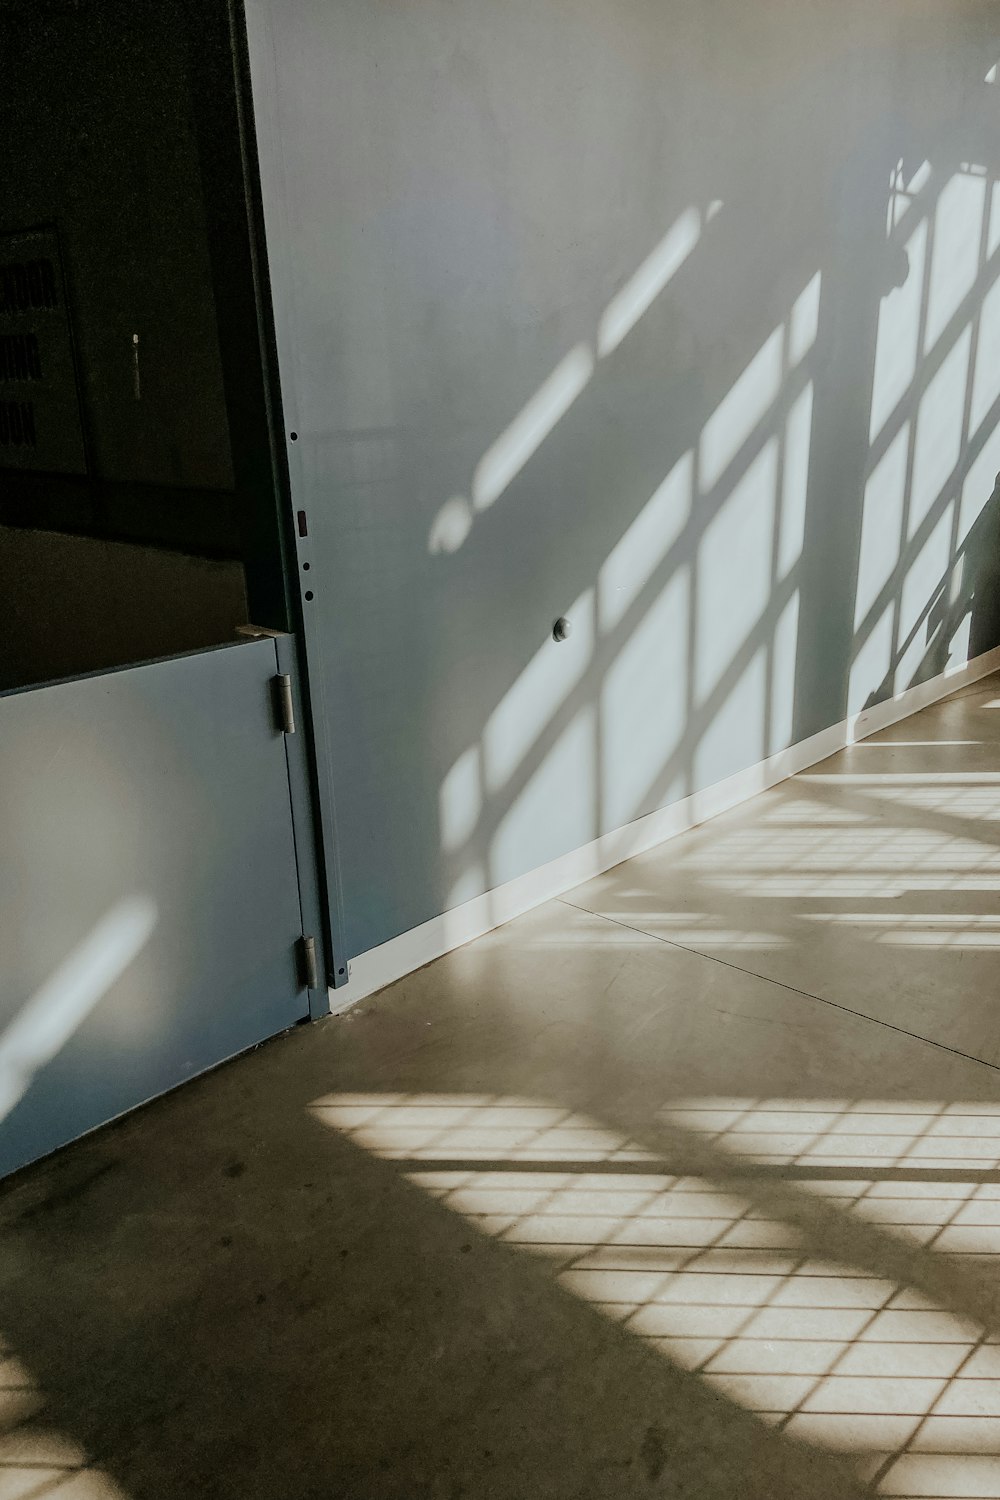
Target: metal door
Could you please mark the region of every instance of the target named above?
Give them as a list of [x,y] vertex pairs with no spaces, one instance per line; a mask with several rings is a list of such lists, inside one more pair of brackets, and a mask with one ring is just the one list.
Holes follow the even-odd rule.
[[275,640],[263,639],[7,695],[0,700],[0,1170],[7,1172],[279,1031],[308,1014],[308,991],[300,986],[295,956],[301,925],[285,745],[271,690],[278,663]]

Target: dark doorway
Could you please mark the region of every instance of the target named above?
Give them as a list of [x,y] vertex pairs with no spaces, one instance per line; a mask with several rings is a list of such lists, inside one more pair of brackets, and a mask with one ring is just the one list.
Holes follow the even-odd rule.
[[[223,643],[247,624],[289,628],[277,493],[256,290],[237,44],[228,4],[169,0],[138,7],[125,0],[0,0],[0,50],[6,61],[0,127],[8,144],[0,219],[0,284],[12,294],[0,299],[0,591],[4,601],[0,688],[16,687]],[[44,285],[47,299],[30,295],[29,277]]]

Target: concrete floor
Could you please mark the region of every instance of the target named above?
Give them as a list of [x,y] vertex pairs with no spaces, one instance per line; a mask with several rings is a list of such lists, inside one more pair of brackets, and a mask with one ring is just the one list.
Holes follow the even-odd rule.
[[1000,1024],[1000,679],[966,691],[407,979],[343,1017],[288,1035],[12,1180],[0,1197],[0,1500],[197,1497],[447,1500],[665,1496],[704,1500],[1000,1497]]

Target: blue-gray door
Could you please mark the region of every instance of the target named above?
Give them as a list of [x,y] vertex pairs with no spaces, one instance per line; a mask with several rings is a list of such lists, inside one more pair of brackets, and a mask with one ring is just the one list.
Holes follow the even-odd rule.
[[0,697],[0,1174],[7,1172],[298,1021],[307,1013],[307,992],[299,987],[295,947],[301,927],[284,737],[276,720],[271,684],[277,670],[275,642],[262,639]]

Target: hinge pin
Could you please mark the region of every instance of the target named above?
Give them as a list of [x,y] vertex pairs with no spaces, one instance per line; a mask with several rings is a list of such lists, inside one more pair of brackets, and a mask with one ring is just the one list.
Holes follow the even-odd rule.
[[273,679],[277,709],[280,727],[284,734],[291,735],[296,732],[296,728],[292,690],[291,678],[289,674],[278,674]]
[[313,990],[319,988],[319,984],[315,938],[303,935],[298,941],[299,963],[299,975],[302,988]]

